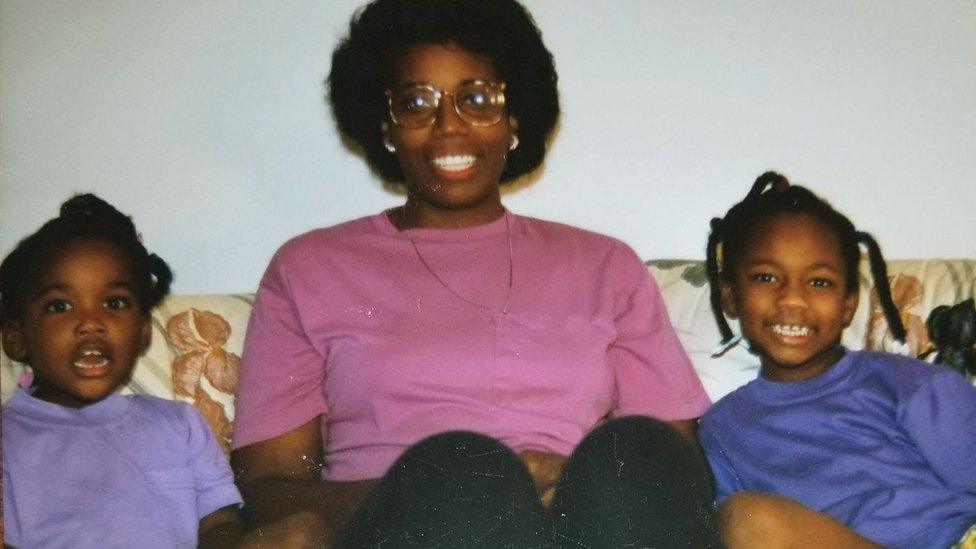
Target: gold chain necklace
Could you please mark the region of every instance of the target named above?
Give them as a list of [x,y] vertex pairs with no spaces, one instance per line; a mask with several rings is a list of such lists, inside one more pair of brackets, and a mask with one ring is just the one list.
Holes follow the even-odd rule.
[[[404,233],[410,242],[417,257],[424,267],[441,286],[454,296],[464,302],[492,314],[497,312],[484,305],[464,297],[448,285],[436,272],[430,265],[421,253],[414,239],[406,232]],[[505,300],[503,305],[499,312],[503,315],[507,315],[512,292],[514,274],[513,245],[509,218],[507,213],[505,213],[505,221],[509,261],[508,285]]]

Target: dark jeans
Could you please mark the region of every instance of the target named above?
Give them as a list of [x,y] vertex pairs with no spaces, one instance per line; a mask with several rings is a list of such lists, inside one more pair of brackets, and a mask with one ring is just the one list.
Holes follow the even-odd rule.
[[582,441],[567,461],[549,512],[541,506],[531,476],[517,454],[491,437],[469,432],[449,432],[432,436],[414,445],[397,460],[342,531],[335,547],[341,549],[420,547],[441,548],[618,548],[720,547],[714,528],[711,480],[706,464],[696,448],[664,423],[647,417],[628,417],[605,422]]

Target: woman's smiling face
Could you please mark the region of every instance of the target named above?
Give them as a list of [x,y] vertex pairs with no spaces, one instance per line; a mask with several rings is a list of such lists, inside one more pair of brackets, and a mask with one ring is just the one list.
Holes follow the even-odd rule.
[[429,126],[414,129],[401,127],[387,121],[383,127],[387,137],[396,147],[396,154],[404,173],[409,194],[405,214],[421,225],[467,226],[485,223],[502,215],[499,184],[516,124],[515,118],[505,115],[495,125],[475,126],[459,118],[450,95],[459,85],[477,80],[496,82],[500,80],[489,58],[471,53],[454,44],[422,44],[407,48],[399,59],[392,89],[418,84],[429,85],[444,92],[434,120]]
[[763,376],[779,381],[796,381],[813,377],[833,365],[841,354],[839,345],[843,329],[850,324],[858,302],[856,288],[848,288],[846,284],[846,270],[838,238],[830,228],[812,216],[801,214],[780,214],[765,220],[755,227],[734,268],[733,283],[723,285],[723,302],[726,312],[739,319],[743,334],[762,361]]

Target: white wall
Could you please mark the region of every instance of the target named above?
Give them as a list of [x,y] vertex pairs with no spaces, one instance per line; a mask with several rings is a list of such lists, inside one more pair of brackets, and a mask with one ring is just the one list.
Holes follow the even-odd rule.
[[[976,4],[970,0],[910,1],[843,1],[526,0],[557,60],[563,101],[562,126],[541,176],[506,195],[509,208],[521,213],[573,223],[623,238],[644,257],[701,257],[709,217],[725,212],[760,172],[772,167],[820,192],[878,238],[889,257],[975,257],[976,252]],[[252,291],[275,247],[301,231],[380,211],[402,200],[374,179],[362,161],[341,146],[322,96],[331,50],[360,0],[112,1],[0,0],[0,254],[56,213],[58,204],[75,191],[94,191],[134,216],[149,246],[175,266],[179,292]]]

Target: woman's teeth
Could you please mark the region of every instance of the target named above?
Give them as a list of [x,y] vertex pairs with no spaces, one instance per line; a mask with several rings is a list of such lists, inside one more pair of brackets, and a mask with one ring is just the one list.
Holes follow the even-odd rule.
[[809,327],[797,325],[789,325],[777,324],[772,327],[773,331],[777,334],[789,337],[803,337],[808,336],[811,330]]
[[449,156],[438,157],[431,160],[431,164],[433,164],[435,168],[447,171],[461,171],[469,168],[475,163],[476,157],[472,155],[453,155]]

